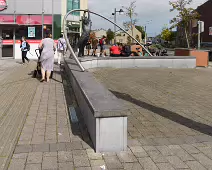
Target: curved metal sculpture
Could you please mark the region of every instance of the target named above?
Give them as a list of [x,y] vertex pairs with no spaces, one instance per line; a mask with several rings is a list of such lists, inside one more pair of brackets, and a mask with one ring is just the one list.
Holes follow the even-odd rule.
[[66,32],[66,26],[65,26],[68,15],[69,15],[74,12],[78,12],[82,11],[91,13],[104,19],[108,21],[116,26],[123,31],[128,35],[137,43],[151,56],[153,55],[145,48],[143,44],[142,44],[137,40],[121,27],[117,24],[105,17],[101,15],[96,13],[89,10],[74,9],[76,10],[72,10],[68,12],[65,16],[63,20],[63,27],[64,37],[66,41],[68,49],[69,49],[74,59],[78,65],[80,67],[81,71],[85,71],[85,70],[78,59],[73,50],[69,42]]

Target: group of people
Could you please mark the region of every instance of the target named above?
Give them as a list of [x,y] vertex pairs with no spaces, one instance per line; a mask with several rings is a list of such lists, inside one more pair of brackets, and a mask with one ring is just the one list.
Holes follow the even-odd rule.
[[[109,55],[112,57],[117,57],[121,56],[125,57],[132,56],[148,56],[148,53],[142,50],[138,49],[135,50],[137,51],[131,51],[131,46],[126,44],[124,44],[118,43],[120,44],[115,44],[110,47],[109,49],[110,53]],[[91,49],[92,51],[91,56],[97,56],[97,50],[99,45],[100,47],[100,52],[99,56],[107,56],[106,49],[106,37],[104,36],[99,40],[96,38],[89,39],[86,46],[87,52],[87,56],[90,56]]]
[[90,54],[91,49],[93,50],[91,55],[93,56],[97,56],[97,50],[99,45],[100,47],[100,56],[107,56],[106,49],[106,45],[105,47],[106,43],[106,38],[104,35],[99,41],[97,38],[89,39],[86,46],[87,52],[88,57]]
[[114,44],[110,49],[110,56],[113,57],[118,57],[120,56],[127,57],[131,55],[131,47],[128,45],[119,44],[119,45]]
[[113,44],[115,45],[111,46],[110,51],[110,56],[113,57],[117,57],[121,56],[125,57],[132,56],[148,56],[148,53],[144,51],[139,48],[135,48],[137,49],[135,51],[131,51],[131,46],[126,44]]
[[[61,65],[61,60],[64,56],[66,51],[66,42],[61,33],[59,40],[58,38],[58,40],[57,45],[52,38],[52,34],[51,33],[47,33],[45,38],[41,40],[41,41],[38,47],[42,52],[41,53],[40,59],[41,65],[41,71],[42,77],[40,81],[43,82],[46,80],[48,82],[49,82],[49,78],[54,66],[54,55],[56,50],[57,50],[58,58],[58,64]],[[30,49],[30,46],[25,37],[22,37],[20,46],[22,54],[22,60],[23,64],[25,64],[25,60],[30,61],[27,57],[27,53]]]

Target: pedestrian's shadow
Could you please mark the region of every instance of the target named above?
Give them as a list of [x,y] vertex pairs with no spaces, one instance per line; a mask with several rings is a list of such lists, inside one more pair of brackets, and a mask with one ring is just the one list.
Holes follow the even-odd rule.
[[188,118],[182,116],[177,113],[174,112],[166,109],[164,108],[158,107],[148,103],[138,100],[134,98],[128,94],[122,93],[116,91],[112,91],[111,89],[111,92],[118,98],[127,101],[136,105],[152,112],[159,115],[172,121],[180,124],[192,129],[200,132],[204,134],[212,136],[212,127],[208,125],[198,122]]
[[17,64],[22,64],[24,63],[20,61],[16,61]]

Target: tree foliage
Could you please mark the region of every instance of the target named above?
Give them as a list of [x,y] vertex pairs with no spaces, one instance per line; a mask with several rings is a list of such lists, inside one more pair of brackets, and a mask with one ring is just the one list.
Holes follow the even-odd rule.
[[164,40],[170,42],[168,41],[173,41],[175,37],[174,32],[173,33],[170,29],[166,28],[163,28],[162,32],[161,33],[161,38]]
[[137,30],[141,32],[142,36],[142,39],[146,38],[145,37],[145,31],[143,26],[135,26]]
[[192,8],[187,8],[188,4],[189,6],[193,0],[179,0],[172,2],[170,0],[169,4],[173,7],[170,10],[170,12],[176,11],[178,12],[177,16],[172,19],[170,23],[172,24],[172,26],[171,28],[179,27],[184,30],[186,40],[187,44],[187,47],[190,48],[190,41],[191,35],[189,33],[189,28],[190,22],[199,18],[199,14]]
[[107,37],[107,41],[109,42],[114,39],[115,35],[113,31],[110,29],[108,29],[106,33]]
[[128,22],[126,22],[124,23],[125,27],[128,25],[132,32],[132,37],[133,35],[133,28],[135,25],[137,21],[137,20],[133,18],[133,17],[137,16],[136,9],[136,1],[132,1],[129,6],[125,7],[127,6],[123,6],[125,13],[126,16],[129,17],[130,21]]

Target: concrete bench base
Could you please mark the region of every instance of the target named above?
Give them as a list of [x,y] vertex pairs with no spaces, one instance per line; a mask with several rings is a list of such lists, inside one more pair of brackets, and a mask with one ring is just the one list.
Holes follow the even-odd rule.
[[116,152],[123,151],[127,150],[127,116],[129,113],[129,109],[127,109],[122,102],[118,99],[100,83],[96,81],[91,72],[80,72],[78,68],[71,59],[66,59],[65,64],[65,70],[68,75],[79,106],[92,141],[95,148],[96,152]]
[[110,67],[115,68],[195,68],[196,66],[196,59],[195,57],[185,56],[165,56],[159,57],[155,56],[151,57],[150,56],[148,57],[116,57],[118,58],[112,57],[104,57],[106,58],[98,57],[100,58],[92,57],[85,57],[80,59],[81,63],[85,69],[98,68]]

